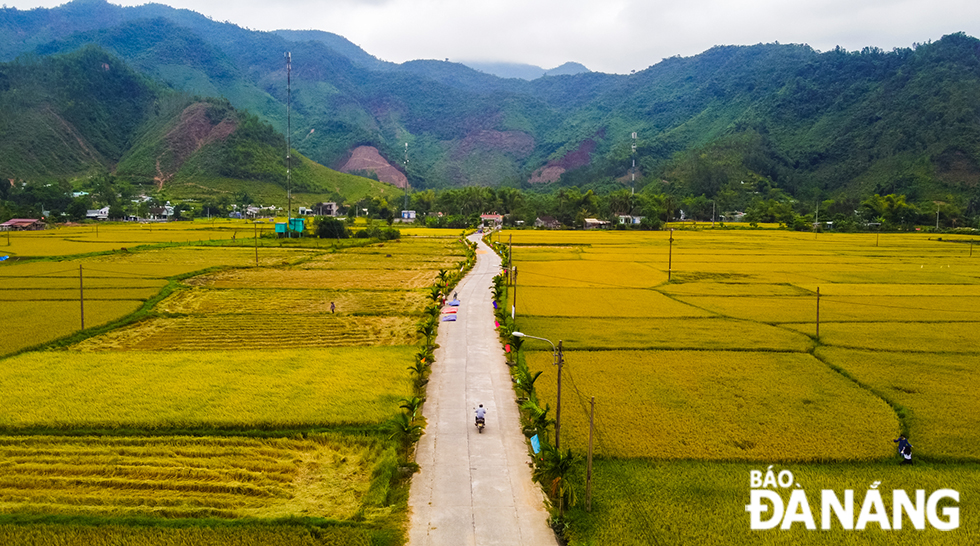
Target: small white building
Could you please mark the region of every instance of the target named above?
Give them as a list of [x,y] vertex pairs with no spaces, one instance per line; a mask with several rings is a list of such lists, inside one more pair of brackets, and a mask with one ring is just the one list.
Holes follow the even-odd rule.
[[620,215],[618,215],[619,224],[634,225],[639,225],[644,217],[645,216]]
[[401,213],[401,219],[404,220],[415,220],[416,218],[416,211],[414,210],[402,210]]
[[86,217],[87,219],[102,220],[108,220],[109,216],[109,206],[102,207],[104,208],[93,210],[87,210]]

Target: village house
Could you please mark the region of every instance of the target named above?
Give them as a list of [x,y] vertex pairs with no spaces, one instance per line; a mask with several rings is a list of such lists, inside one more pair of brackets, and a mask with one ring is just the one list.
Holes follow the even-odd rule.
[[43,230],[46,228],[46,224],[40,219],[16,219],[16,218],[0,224],[0,231],[26,231]]
[[537,217],[534,223],[534,227],[549,229],[559,229],[561,225],[554,217],[548,216],[540,216],[542,217]]
[[610,221],[601,220],[594,218],[584,218],[584,229],[596,229],[605,228],[610,225]]
[[109,216],[109,206],[106,206],[100,209],[87,210],[86,217],[87,219],[100,220],[108,220]]
[[620,215],[618,215],[619,224],[632,225],[639,225],[644,217],[645,216]]
[[310,214],[317,216],[324,216],[333,217],[337,215],[337,204],[334,202],[321,202],[313,206],[310,210]]

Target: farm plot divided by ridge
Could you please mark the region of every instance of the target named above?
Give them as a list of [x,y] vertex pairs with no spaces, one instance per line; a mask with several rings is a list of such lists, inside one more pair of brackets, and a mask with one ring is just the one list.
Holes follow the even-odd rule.
[[[6,283],[25,300],[4,301],[4,307],[23,306],[24,314],[42,306],[63,306],[19,330],[7,328],[21,344],[8,352],[75,332],[79,301],[41,299],[71,295],[81,263],[92,299],[86,302],[86,325],[109,322],[135,310],[164,288],[169,295],[135,316],[139,320],[58,349],[7,356],[0,368],[0,469],[0,540],[129,544],[171,543],[369,544],[397,540],[404,516],[399,493],[391,493],[397,467],[396,444],[384,424],[400,413],[399,400],[413,393],[409,369],[416,351],[416,323],[430,300],[428,290],[440,269],[458,267],[465,256],[457,237],[441,237],[429,235],[364,248],[321,245],[317,240],[291,241],[284,248],[259,246],[259,266],[250,246],[147,246],[58,262],[27,262],[0,268],[0,300]],[[102,320],[98,305],[128,305]],[[38,515],[53,516],[52,524],[35,523]],[[110,300],[123,294],[143,299]],[[230,527],[214,526],[217,519],[230,522]],[[44,331],[49,336],[31,337],[32,331]]]
[[[882,442],[880,435],[897,433],[900,423],[889,406],[807,354],[710,351],[568,351],[565,358],[565,380],[574,386],[565,403],[576,409],[563,413],[562,436],[570,445],[583,446],[588,443],[588,414],[575,407],[584,402],[577,394],[594,396],[601,401],[599,413],[605,444],[598,454],[613,457],[651,457],[659,459],[816,461],[837,459],[870,460],[889,456],[894,448]],[[528,365],[535,371],[550,371],[553,365],[551,352],[529,352]],[[555,383],[545,380],[535,384],[544,401],[555,399]]]
[[[936,484],[979,495],[980,429],[976,392],[980,391],[980,345],[975,334],[980,326],[980,257],[971,259],[966,247],[913,234],[883,234],[877,242],[866,234],[805,234],[782,231],[676,231],[671,250],[666,232],[573,233],[532,231],[502,232],[503,241],[513,234],[513,262],[517,269],[516,327],[525,334],[563,342],[562,446],[584,458],[589,436],[589,400],[595,395],[596,483],[609,488],[594,500],[594,515],[586,515],[580,504],[585,487],[577,484],[580,506],[571,515],[571,544],[728,543],[837,543],[817,536],[751,534],[743,511],[749,486],[724,481],[733,460],[761,469],[773,463],[804,473],[814,468],[818,481],[833,475],[873,475],[879,481],[898,469],[893,439],[907,431],[919,464],[944,476]],[[556,400],[555,366],[547,343],[525,338],[521,350],[532,371],[544,372],[535,383],[541,406],[548,405],[553,419]],[[894,533],[895,543],[961,544],[980,534],[980,524],[972,520],[955,533]],[[657,491],[656,502],[637,502],[645,486]],[[646,269],[664,274],[662,280],[648,284]],[[818,288],[821,296],[819,338],[816,333]],[[726,513],[724,521],[714,518],[720,504]],[[925,482],[903,481],[913,490]],[[965,500],[960,511],[976,504]]]
[[211,349],[262,351],[280,348],[314,348],[368,346],[405,346],[415,342],[416,317],[394,316],[345,316],[328,313],[308,316],[249,313],[222,315],[197,314],[184,317],[157,317],[85,340],[71,347],[78,351],[128,350],[145,351],[203,351]]

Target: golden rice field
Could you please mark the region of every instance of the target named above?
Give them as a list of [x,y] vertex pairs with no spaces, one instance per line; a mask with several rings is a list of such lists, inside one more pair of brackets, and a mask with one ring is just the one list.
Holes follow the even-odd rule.
[[162,313],[185,314],[240,314],[244,313],[265,314],[292,313],[306,315],[330,312],[331,301],[335,306],[335,315],[410,315],[418,313],[431,301],[420,291],[394,290],[325,290],[302,289],[283,290],[275,288],[222,290],[195,288],[175,292],[159,303],[158,308]]
[[435,271],[429,269],[423,270],[342,270],[267,269],[235,269],[199,276],[185,282],[190,286],[198,286],[221,289],[264,288],[297,289],[385,289],[395,287],[410,289],[421,289],[430,286],[435,276]]
[[[739,351],[569,351],[565,352],[562,444],[580,449],[588,443],[588,413],[583,409],[592,395],[596,398],[597,425],[604,440],[596,454],[609,457],[649,457],[662,459],[741,460],[776,461],[873,460],[889,456],[895,449],[881,439],[898,436],[899,421],[888,404],[835,372],[815,358],[807,354]],[[532,370],[545,372],[535,385],[542,400],[555,400],[555,370],[550,352],[528,352],[527,361]]]
[[49,514],[125,517],[202,518],[284,517],[299,514],[315,517],[350,519],[359,511],[369,517],[384,510],[369,495],[375,464],[384,457],[383,447],[374,442],[335,435],[312,434],[305,438],[265,438],[166,436],[144,437],[110,436],[0,436],[0,514]]
[[370,524],[351,524],[323,527],[274,523],[268,524],[255,523],[246,525],[176,527],[172,526],[135,525],[131,523],[90,525],[73,523],[59,524],[42,523],[29,525],[11,524],[0,524],[0,544],[40,544],[56,546],[81,544],[92,545],[103,544],[115,546],[131,545],[142,546],[149,544],[174,545],[192,544],[196,546],[263,546],[271,544],[282,546],[369,546],[386,543],[388,533],[379,531]]
[[[585,498],[580,493],[578,506],[570,516],[571,544],[614,544],[621,546],[715,544],[807,546],[839,545],[958,546],[980,542],[980,518],[975,517],[980,507],[980,468],[977,464],[904,466],[876,463],[776,464],[773,471],[789,470],[808,496],[817,529],[808,530],[798,522],[791,529],[751,530],[745,507],[748,502],[749,471],[765,471],[769,463],[724,463],[697,461],[654,461],[642,459],[596,459],[593,471],[594,480],[592,513],[581,510]],[[923,490],[929,493],[951,486],[959,492],[960,529],[944,531],[929,526],[915,531],[907,517],[902,530],[883,530],[875,523],[869,523],[865,531],[845,530],[836,522],[831,530],[820,530],[820,491],[830,490],[842,496],[847,489],[853,491],[855,506],[853,517],[859,518],[861,500],[877,481],[883,489],[884,513],[893,515],[892,490],[904,490],[914,497],[914,491]],[[584,481],[584,469],[574,479]],[[790,493],[784,490],[782,497],[785,501]]]
[[[98,235],[89,226],[46,232],[34,239],[13,237],[11,249],[30,243],[32,250],[12,256],[74,255],[110,251],[60,260],[11,260],[0,265],[0,300],[9,313],[0,319],[0,355],[75,334],[68,347],[5,357],[0,368],[0,430],[14,435],[0,438],[0,544],[222,544],[394,545],[401,542],[405,492],[393,491],[398,464],[394,445],[382,424],[399,413],[400,400],[413,392],[408,366],[414,361],[417,322],[428,301],[428,289],[440,270],[458,267],[465,254],[456,237],[426,230],[398,242],[367,246],[368,241],[322,244],[317,240],[259,241],[257,264],[252,231],[220,221],[210,225],[101,226]],[[169,295],[108,331],[79,333],[79,264],[83,271],[86,328],[129,316],[166,287]]]
[[579,317],[667,318],[701,318],[713,316],[713,313],[670,297],[654,290],[568,287],[564,288],[522,287],[517,288],[517,300],[518,312],[534,316]]
[[240,427],[273,429],[350,424],[377,424],[398,413],[398,400],[411,392],[409,372],[414,346],[390,347],[342,347],[314,349],[127,351],[51,351],[26,353],[6,359],[0,373],[5,394],[0,401],[0,428],[15,429],[46,427],[71,429],[84,427],[158,429],[196,427]]
[[[872,530],[866,533],[750,531],[746,512],[749,468],[789,467],[807,488],[865,489],[875,480],[906,489],[951,487],[962,492],[961,513],[975,513],[980,455],[980,346],[980,252],[972,259],[967,245],[917,234],[821,234],[768,231],[679,230],[670,232],[595,232],[506,231],[500,239],[513,235],[513,257],[518,270],[517,327],[525,333],[563,342],[562,444],[583,458],[589,438],[589,399],[595,396],[595,497],[592,514],[582,510],[583,474],[575,479],[580,504],[569,514],[571,544],[966,544],[980,541],[980,527],[970,515],[956,532]],[[540,398],[555,414],[556,370],[548,344],[528,339],[522,349],[531,369],[544,372],[535,384]],[[905,430],[915,448],[913,468],[899,467],[893,438]],[[816,337],[817,289],[820,293],[820,336]]]
[[415,329],[418,318],[413,316],[358,316],[331,314],[318,314],[307,316],[300,314],[270,314],[266,311],[259,312],[244,310],[238,314],[198,314],[182,317],[155,317],[84,340],[72,346],[73,351],[194,351],[221,350],[262,351],[284,348],[304,348],[402,346],[414,344],[417,337]]
[[[0,254],[22,257],[60,256],[117,250],[147,244],[205,242],[215,240],[229,240],[233,237],[251,239],[255,230],[254,226],[241,220],[217,219],[210,221],[134,224],[130,223],[87,224],[70,227],[56,227],[42,231],[10,233],[10,245],[6,247],[7,233],[0,237]],[[274,225],[261,223],[258,228],[259,233],[273,231]]]
[[909,409],[908,423],[911,440],[919,453],[938,459],[959,459],[980,460],[980,447],[976,440],[980,424],[980,400],[977,395],[980,385],[980,354],[939,354],[841,349],[834,347],[820,347],[815,352],[818,357],[842,369],[883,399],[903,406]]
[[777,351],[784,352],[807,352],[815,343],[804,333],[766,324],[717,317],[705,318],[591,318],[586,323],[579,317],[530,317],[520,320],[520,327],[526,332],[555,341],[563,340],[566,347],[582,350],[651,349],[728,350]]
[[[0,357],[33,346],[50,342],[61,337],[67,336],[79,330],[81,326],[81,310],[79,301],[31,301],[3,301],[2,306],[3,312],[0,316]],[[95,300],[85,302],[85,325],[89,328],[103,325],[138,310],[144,303],[139,300]]]

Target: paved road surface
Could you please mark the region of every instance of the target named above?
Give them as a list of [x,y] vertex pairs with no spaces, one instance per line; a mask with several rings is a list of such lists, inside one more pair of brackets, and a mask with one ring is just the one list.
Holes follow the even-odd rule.
[[[423,413],[429,422],[418,447],[417,461],[421,469],[412,482],[409,503],[412,510],[409,546],[476,546],[499,545],[558,546],[548,524],[543,495],[538,485],[533,483],[510,375],[494,328],[491,295],[492,277],[500,272],[500,259],[480,241],[476,265],[457,288],[461,304],[456,322],[445,322],[440,325],[437,341],[440,346],[436,353]],[[487,408],[486,428],[481,435],[474,426],[474,408],[481,403]]]

